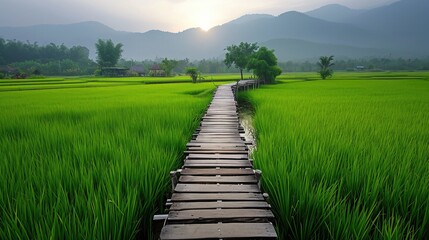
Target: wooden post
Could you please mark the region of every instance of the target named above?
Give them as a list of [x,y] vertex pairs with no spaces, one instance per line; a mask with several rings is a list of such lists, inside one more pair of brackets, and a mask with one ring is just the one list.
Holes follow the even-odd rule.
[[261,189],[261,183],[262,171],[258,169],[258,170],[253,171],[255,172],[255,174],[257,182],[258,188]]
[[178,182],[177,173],[177,171],[170,171],[170,175],[172,188],[172,192],[171,193],[173,194],[175,190],[175,188]]

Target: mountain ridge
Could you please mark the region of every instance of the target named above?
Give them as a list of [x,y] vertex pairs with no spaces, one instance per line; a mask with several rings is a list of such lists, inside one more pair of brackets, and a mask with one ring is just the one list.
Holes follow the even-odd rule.
[[[99,39],[111,39],[115,42],[120,42],[124,44],[123,58],[141,60],[163,57],[182,59],[223,58],[226,46],[244,41],[248,42],[271,43],[281,59],[289,59],[287,55],[287,44],[293,44],[298,48],[293,51],[302,51],[302,56],[317,55],[323,51],[314,47],[324,48],[347,55],[351,58],[365,57],[362,52],[369,56],[384,56],[387,52],[389,56],[408,57],[429,56],[429,47],[426,43],[429,34],[422,30],[428,19],[424,14],[429,8],[424,0],[403,0],[386,6],[370,10],[366,10],[357,16],[350,16],[347,20],[336,22],[321,19],[306,13],[291,11],[275,16],[267,14],[249,14],[214,27],[207,32],[197,28],[192,28],[176,33],[157,30],[151,30],[143,33],[118,31],[99,22],[89,21],[65,25],[41,25],[26,27],[0,27],[0,38],[34,42],[41,44],[64,44],[68,46],[79,45],[89,48],[93,58],[95,54],[95,42]],[[414,19],[410,17],[401,21],[407,28],[394,29],[398,23],[390,16],[395,16],[397,9],[415,9],[416,7],[423,8],[417,11],[419,18]],[[379,29],[372,18],[374,14],[379,17],[387,16],[378,21],[383,23],[383,30]],[[277,41],[280,39],[296,39],[301,40],[302,44],[289,41]],[[344,8],[340,5],[328,5],[323,9]],[[421,29],[408,27],[413,24]],[[403,13],[403,17],[410,14]],[[370,19],[365,22],[363,18]]]

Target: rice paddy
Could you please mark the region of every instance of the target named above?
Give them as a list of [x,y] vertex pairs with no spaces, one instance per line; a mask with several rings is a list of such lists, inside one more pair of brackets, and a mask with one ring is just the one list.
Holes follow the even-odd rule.
[[[152,239],[152,215],[161,212],[169,189],[169,171],[180,166],[185,147],[210,100],[217,81],[229,81],[237,79],[239,75],[217,75],[205,78],[208,83],[191,84],[188,75],[171,78],[56,78],[13,80],[0,80],[0,239]],[[322,81],[313,73],[280,75],[280,84],[267,86],[240,94],[240,99],[251,102],[254,108],[254,123],[257,139],[257,148],[254,154],[255,167],[263,170],[263,189],[270,194],[270,201],[277,218],[277,228],[282,239],[426,239],[429,235],[429,128],[429,73],[336,73],[333,79]]]
[[291,75],[279,84],[240,94],[241,101],[250,101],[254,108],[254,123],[257,139],[257,148],[254,154],[255,166],[263,171],[263,187],[270,195],[270,200],[277,219],[277,227],[282,239],[426,239],[429,235],[429,132],[429,85],[427,73],[402,73],[354,74],[342,73],[327,81],[307,81],[318,78],[315,74]]
[[203,84],[177,84],[143,85],[45,90],[37,91],[14,91],[0,92],[0,175],[0,239],[133,239],[137,237],[146,239],[151,237],[151,219],[154,213],[162,209],[169,186],[169,171],[179,166],[186,143],[199,123],[199,118],[209,102],[215,86],[210,83]]

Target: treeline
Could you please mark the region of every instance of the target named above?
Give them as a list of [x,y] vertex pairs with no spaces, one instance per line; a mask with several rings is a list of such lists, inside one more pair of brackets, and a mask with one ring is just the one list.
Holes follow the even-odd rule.
[[[429,71],[429,57],[427,58],[406,59],[402,58],[384,58],[362,59],[336,60],[334,62],[335,64],[332,68],[336,71],[416,71]],[[206,59],[195,61],[191,61],[187,58],[182,60],[177,60],[177,64],[174,68],[172,72],[176,74],[180,74],[184,73],[186,68],[191,67],[195,67],[202,73],[239,73],[238,69],[232,67],[228,68],[222,60],[214,59]],[[279,62],[278,65],[284,72],[318,72],[320,68],[316,61],[288,61],[286,62]],[[139,61],[134,61],[121,59],[118,64],[123,67],[129,67],[137,65],[143,66],[148,71],[154,64],[158,64],[162,62],[162,59]]]
[[[429,71],[429,57],[426,58],[405,59],[403,58],[383,58],[361,59],[335,60],[335,64],[333,67],[334,70],[339,71]],[[279,67],[283,69],[283,71],[290,72],[314,72],[318,71],[320,67],[317,64],[317,62],[304,61],[299,62],[289,61],[287,62],[279,63]]]
[[[180,60],[176,60],[176,63],[172,71],[173,74],[183,74],[186,70],[186,69],[190,67],[194,67],[198,69],[202,73],[239,73],[239,70],[235,68],[228,68],[222,60],[214,59],[210,59],[196,60],[192,61],[188,59],[184,59]],[[137,65],[139,66],[143,66],[146,71],[149,72],[150,68],[156,65],[160,65],[164,59],[160,58],[159,59],[151,60],[138,61],[132,60],[126,60],[122,59],[118,62],[118,66],[130,68]]]
[[[89,58],[89,52],[88,48],[81,46],[66,47],[64,44],[58,45],[52,43],[47,45],[41,46],[36,43],[24,42],[13,40],[7,40],[0,38],[0,76],[9,74],[11,76],[16,75],[20,76],[25,75],[93,75],[100,66],[95,62]],[[176,60],[167,61],[166,57],[154,60],[136,61],[121,59],[116,66],[130,68],[137,66],[144,68],[147,74],[156,65],[163,67],[168,66],[164,63],[170,63],[171,69],[168,68],[168,74],[177,75],[184,74],[187,68],[192,67],[197,68],[199,72],[203,74],[216,73],[239,73],[239,70],[233,67],[229,68],[225,65],[223,59],[210,59],[196,60],[192,61],[188,59]],[[429,57],[425,58],[406,59],[402,58],[386,58],[335,60],[334,70],[339,71],[422,71],[429,70]],[[284,72],[316,72],[320,70],[316,60],[314,61],[297,61],[279,62],[278,65]]]
[[96,64],[91,60],[89,58],[89,49],[81,46],[74,46],[69,48],[63,44],[57,45],[52,43],[44,46],[40,46],[36,43],[24,42],[13,40],[7,40],[0,38],[0,66],[8,65],[12,68],[14,72],[30,75],[37,75],[41,74],[46,75],[78,75],[93,74],[96,68]]

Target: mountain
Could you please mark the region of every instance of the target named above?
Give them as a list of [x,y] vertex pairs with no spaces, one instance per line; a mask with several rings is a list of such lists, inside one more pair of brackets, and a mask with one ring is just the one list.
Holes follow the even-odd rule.
[[241,17],[231,21],[226,24],[240,24],[250,22],[255,20],[264,19],[270,19],[275,17],[273,15],[265,14],[247,14]]
[[[354,58],[381,56],[416,57],[429,55],[429,31],[425,31],[429,19],[425,12],[429,12],[428,0],[403,0],[392,4],[367,11],[352,10],[339,5],[329,5],[323,8],[317,9],[306,14],[292,11],[275,16],[264,14],[250,14],[215,27],[206,32],[198,28],[193,28],[177,33],[173,33],[154,30],[143,33],[134,33],[115,30],[97,22],[87,22],[65,25],[42,25],[27,27],[0,27],[0,38],[34,42],[41,44],[50,44],[81,45],[90,48],[91,57],[95,57],[95,42],[99,39],[111,39],[124,45],[123,57],[136,60],[162,58],[164,57],[182,59],[223,58],[226,46],[243,42],[255,42],[275,49],[278,57],[284,60],[313,58],[322,55],[332,55]],[[334,19],[326,16],[337,11]]]
[[86,45],[88,43],[92,41],[94,45],[98,38],[107,38],[113,36],[118,35],[118,31],[111,28],[98,22],[91,21],[87,22],[63,25],[38,25],[26,27],[0,27],[0,37],[7,39],[14,39],[24,41],[36,42],[40,44],[45,44],[54,43],[59,44],[63,43],[70,46],[80,44]]
[[357,17],[358,16],[366,12],[368,10],[363,10],[351,9],[345,6],[337,4],[331,4],[324,6],[314,10],[305,13],[309,16],[320,19],[333,22],[344,22],[351,18]]
[[327,44],[316,43],[297,39],[277,39],[264,42],[259,45],[274,49],[279,61],[283,62],[293,60],[310,60],[316,61],[319,56],[334,55],[336,59],[361,58],[367,58],[372,57],[379,58],[392,56],[390,51],[386,50],[369,48],[362,48],[343,45]]
[[413,51],[429,51],[429,33],[427,24],[429,23],[429,1],[425,0],[402,0],[389,5],[373,9],[354,17],[349,18],[346,22],[356,26],[378,32],[385,36],[385,43],[387,47],[391,47],[400,48],[406,46]]

